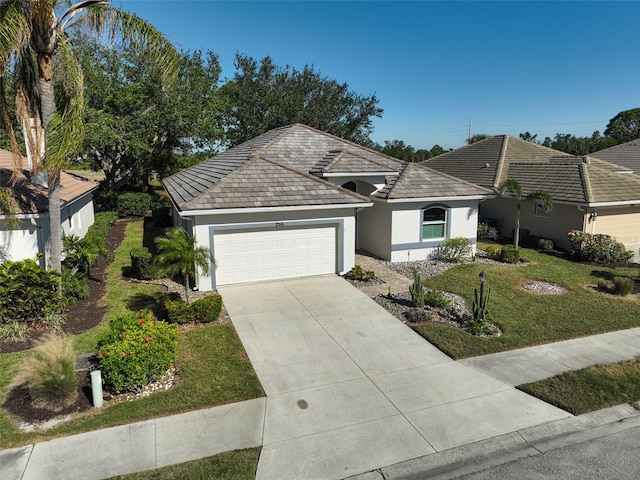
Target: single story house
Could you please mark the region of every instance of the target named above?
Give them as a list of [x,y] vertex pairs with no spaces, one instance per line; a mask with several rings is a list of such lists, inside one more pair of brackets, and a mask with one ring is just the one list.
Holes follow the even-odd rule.
[[494,195],[491,191],[417,164],[409,164],[302,124],[296,124],[275,129],[164,179],[163,184],[173,203],[175,224],[183,227],[195,237],[197,244],[211,250],[216,264],[209,276],[200,273],[197,280],[199,290],[214,290],[220,285],[333,273],[343,273],[353,268],[356,249],[363,249],[389,261],[424,260],[448,237],[468,237],[475,249],[478,203]]
[[[553,209],[548,212],[537,202],[530,200],[522,200],[521,229],[533,235],[553,240],[558,247],[565,248],[569,247],[567,233],[572,230],[579,230],[594,234],[609,234],[635,253],[638,260],[640,245],[640,176],[633,175],[628,168],[596,158],[596,154],[585,156],[576,156],[506,135],[500,135],[489,138],[427,160],[423,164],[439,171],[491,189],[497,193],[498,187],[506,178],[514,179],[521,185],[523,198],[537,190],[545,190],[553,199]],[[511,237],[515,227],[516,199],[498,196],[483,203],[480,208],[480,221],[493,221],[504,236]]]
[[[49,258],[50,236],[48,206],[48,190],[45,183],[32,181],[31,172],[27,169],[21,170],[16,181],[12,181],[14,166],[12,152],[0,149],[0,188],[6,189],[12,196],[17,212],[17,226],[12,226],[7,223],[6,217],[0,216],[0,263],[9,260],[16,261],[35,257],[41,253],[40,266],[46,266]],[[64,236],[73,234],[82,238],[94,221],[93,191],[98,188],[98,183],[61,171],[60,183],[61,187],[61,223]],[[27,159],[23,159],[23,165],[28,165]]]

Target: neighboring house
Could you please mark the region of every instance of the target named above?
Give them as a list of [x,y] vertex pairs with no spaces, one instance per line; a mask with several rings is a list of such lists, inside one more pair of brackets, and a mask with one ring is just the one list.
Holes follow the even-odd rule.
[[640,139],[630,141],[608,148],[590,154],[590,156],[625,167],[636,174],[640,174]]
[[[49,258],[49,235],[48,192],[46,186],[31,182],[31,173],[27,170],[22,170],[15,183],[11,180],[14,167],[12,153],[0,149],[0,187],[9,189],[17,208],[17,227],[13,228],[7,225],[6,218],[0,216],[0,263],[7,260],[15,261],[35,257],[41,253],[40,266],[46,266]],[[97,183],[63,172],[60,177],[61,189],[61,222],[64,235],[75,235],[81,238],[86,234],[88,227],[94,222],[93,191],[99,187]],[[28,164],[27,159],[23,159],[23,166]]]
[[377,152],[301,124],[297,124],[273,130],[165,179],[163,183],[173,202],[175,222],[193,234],[198,245],[210,248],[217,264],[209,277],[199,274],[198,285],[201,290],[216,289],[219,285],[321,274],[346,272],[353,267],[356,249],[363,249],[390,261],[426,259],[447,237],[467,237],[475,248],[478,202],[492,196],[490,191],[416,164],[407,164]]
[[[456,177],[495,190],[507,177],[520,183],[524,197],[537,190],[544,190],[553,197],[553,211],[545,212],[541,205],[533,201],[522,200],[521,229],[533,235],[550,239],[563,249],[568,247],[567,233],[573,229],[595,234],[609,234],[627,246],[638,258],[640,246],[640,176],[632,175],[628,168],[595,158],[596,154],[578,157],[509,136],[495,136],[425,161],[425,165]],[[498,197],[482,204],[480,208],[480,221],[493,221],[505,236],[512,237],[515,223],[516,200]]]

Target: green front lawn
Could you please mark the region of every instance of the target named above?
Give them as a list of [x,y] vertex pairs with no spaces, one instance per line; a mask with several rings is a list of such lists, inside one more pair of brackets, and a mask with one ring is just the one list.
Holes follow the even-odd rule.
[[[490,321],[497,324],[502,330],[501,337],[485,338],[471,335],[457,328],[439,324],[426,324],[413,327],[417,332],[455,359],[486,354],[622,329],[640,326],[640,302],[635,299],[601,295],[584,286],[597,284],[599,279],[620,276],[637,277],[639,270],[630,268],[611,268],[586,265],[527,249],[521,249],[521,256],[531,261],[527,266],[466,264],[455,267],[441,275],[428,279],[423,283],[428,287],[455,293],[465,298],[470,306],[479,281],[479,273],[484,270],[487,275],[486,285],[492,289],[489,303]],[[530,292],[520,287],[527,279],[554,283],[566,288],[568,292],[561,295],[541,295]]]
[[[265,396],[262,388],[233,326],[229,325],[200,325],[180,332],[178,365],[179,381],[172,389],[130,402],[126,402],[89,412],[55,428],[40,432],[27,433],[19,430],[4,412],[0,409],[0,448],[8,448],[53,438],[185,412]],[[130,265],[128,250],[142,243],[142,221],[128,224],[125,241],[119,247],[107,273],[107,314],[100,325],[76,338],[75,346],[78,353],[94,351],[96,339],[103,331],[109,318],[118,313],[129,310],[136,311],[144,301],[152,301],[158,287],[121,280],[122,267]],[[7,386],[12,382],[21,360],[29,352],[0,355],[0,403],[5,399]]]

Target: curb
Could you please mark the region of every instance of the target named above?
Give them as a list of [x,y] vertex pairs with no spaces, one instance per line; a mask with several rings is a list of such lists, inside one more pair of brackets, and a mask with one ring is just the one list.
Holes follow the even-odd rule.
[[450,480],[525,458],[610,435],[621,431],[640,426],[640,412],[627,404],[620,405],[526,429],[410,460],[347,478],[350,480],[423,480],[427,478],[431,480]]

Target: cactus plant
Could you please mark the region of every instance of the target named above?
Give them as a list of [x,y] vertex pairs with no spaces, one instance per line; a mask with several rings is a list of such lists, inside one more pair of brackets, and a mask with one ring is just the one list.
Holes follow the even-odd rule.
[[420,308],[424,307],[425,303],[425,294],[420,275],[415,268],[413,271],[413,283],[409,289],[413,306]]

